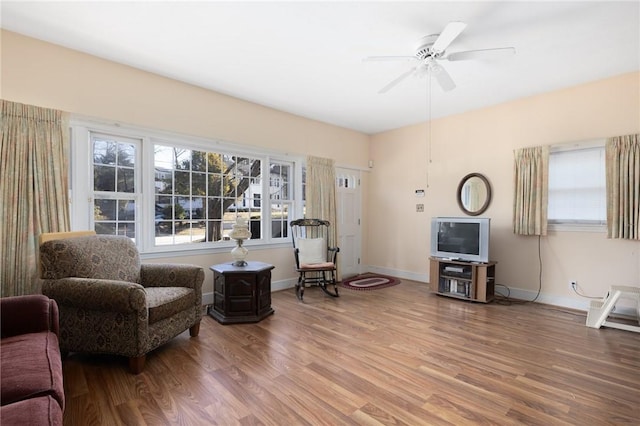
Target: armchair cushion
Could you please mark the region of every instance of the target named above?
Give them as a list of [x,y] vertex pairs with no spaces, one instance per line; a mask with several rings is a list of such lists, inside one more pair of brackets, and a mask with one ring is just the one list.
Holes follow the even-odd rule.
[[148,287],[146,290],[147,305],[149,309],[149,324],[168,318],[179,312],[186,310],[195,305],[195,295],[193,289],[182,287]]
[[[135,244],[128,238],[110,235],[77,237],[69,240],[53,240],[45,242],[40,246],[42,272],[41,276],[45,279],[55,279],[68,277],[95,278],[140,283],[140,258]],[[73,241],[72,245],[68,241]]]

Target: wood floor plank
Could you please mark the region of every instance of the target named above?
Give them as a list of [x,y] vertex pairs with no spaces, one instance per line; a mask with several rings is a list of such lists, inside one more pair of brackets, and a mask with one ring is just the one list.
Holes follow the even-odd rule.
[[342,290],[339,298],[328,297],[317,288],[306,289],[304,302],[298,301],[292,289],[271,294],[275,314],[256,324],[221,325],[209,316],[203,317],[198,338],[190,338],[187,331],[148,355],[145,371],[138,375],[129,374],[125,358],[97,355],[72,354],[63,361],[66,398],[64,425],[332,425],[497,425],[578,425],[637,424],[640,417],[640,335],[620,330],[586,328],[584,313],[540,304],[478,304],[436,296],[423,284],[405,280],[399,285],[375,291]]

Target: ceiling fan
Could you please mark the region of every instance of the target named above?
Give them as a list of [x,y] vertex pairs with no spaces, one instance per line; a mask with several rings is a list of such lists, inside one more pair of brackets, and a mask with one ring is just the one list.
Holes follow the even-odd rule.
[[458,61],[476,59],[487,59],[496,57],[507,56],[515,54],[515,48],[507,47],[472,50],[448,53],[445,51],[449,46],[466,28],[466,24],[462,22],[450,22],[441,33],[426,36],[419,40],[414,56],[375,56],[364,58],[365,61],[412,61],[412,67],[382,88],[378,93],[384,93],[388,91],[410,75],[415,75],[420,77],[428,75],[433,76],[444,91],[449,91],[457,87],[447,71],[438,62],[443,60]]

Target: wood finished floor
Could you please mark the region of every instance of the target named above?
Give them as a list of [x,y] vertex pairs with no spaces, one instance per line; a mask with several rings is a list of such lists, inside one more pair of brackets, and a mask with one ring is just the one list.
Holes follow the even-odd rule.
[[275,314],[257,324],[222,325],[205,315],[198,338],[191,339],[186,332],[149,355],[144,373],[129,375],[125,358],[72,354],[63,363],[67,406],[64,415],[64,425],[347,425],[351,424],[434,425],[491,424],[581,425],[640,424],[640,334],[614,329],[587,329],[584,315],[538,304],[478,304],[434,296],[425,284],[405,281],[395,287],[366,292],[341,289],[341,298],[331,299],[316,288],[306,290],[304,303],[297,302],[293,289],[272,294]]

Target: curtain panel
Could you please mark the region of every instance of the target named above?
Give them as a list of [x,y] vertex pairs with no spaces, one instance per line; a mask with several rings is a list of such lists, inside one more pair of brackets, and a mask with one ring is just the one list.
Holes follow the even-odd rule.
[[606,157],[606,182],[607,204],[607,230],[608,238],[621,239],[640,240],[640,134],[629,135],[614,137],[607,139],[605,147]]
[[39,233],[69,231],[68,165],[69,135],[68,113],[51,109],[1,100],[0,125],[2,130],[0,150],[0,169],[4,172],[0,184],[0,279],[1,297],[38,293],[38,239]]
[[549,147],[545,146],[519,149],[514,151],[514,173],[515,189],[513,209],[513,233],[520,235],[547,235],[548,182]]
[[[336,177],[334,160],[331,159],[307,156],[306,187],[305,191],[306,199],[306,207],[305,218],[316,218],[326,220],[330,222],[329,233],[329,246],[334,247],[338,247],[336,189]],[[337,280],[341,279],[339,266],[337,264]]]

